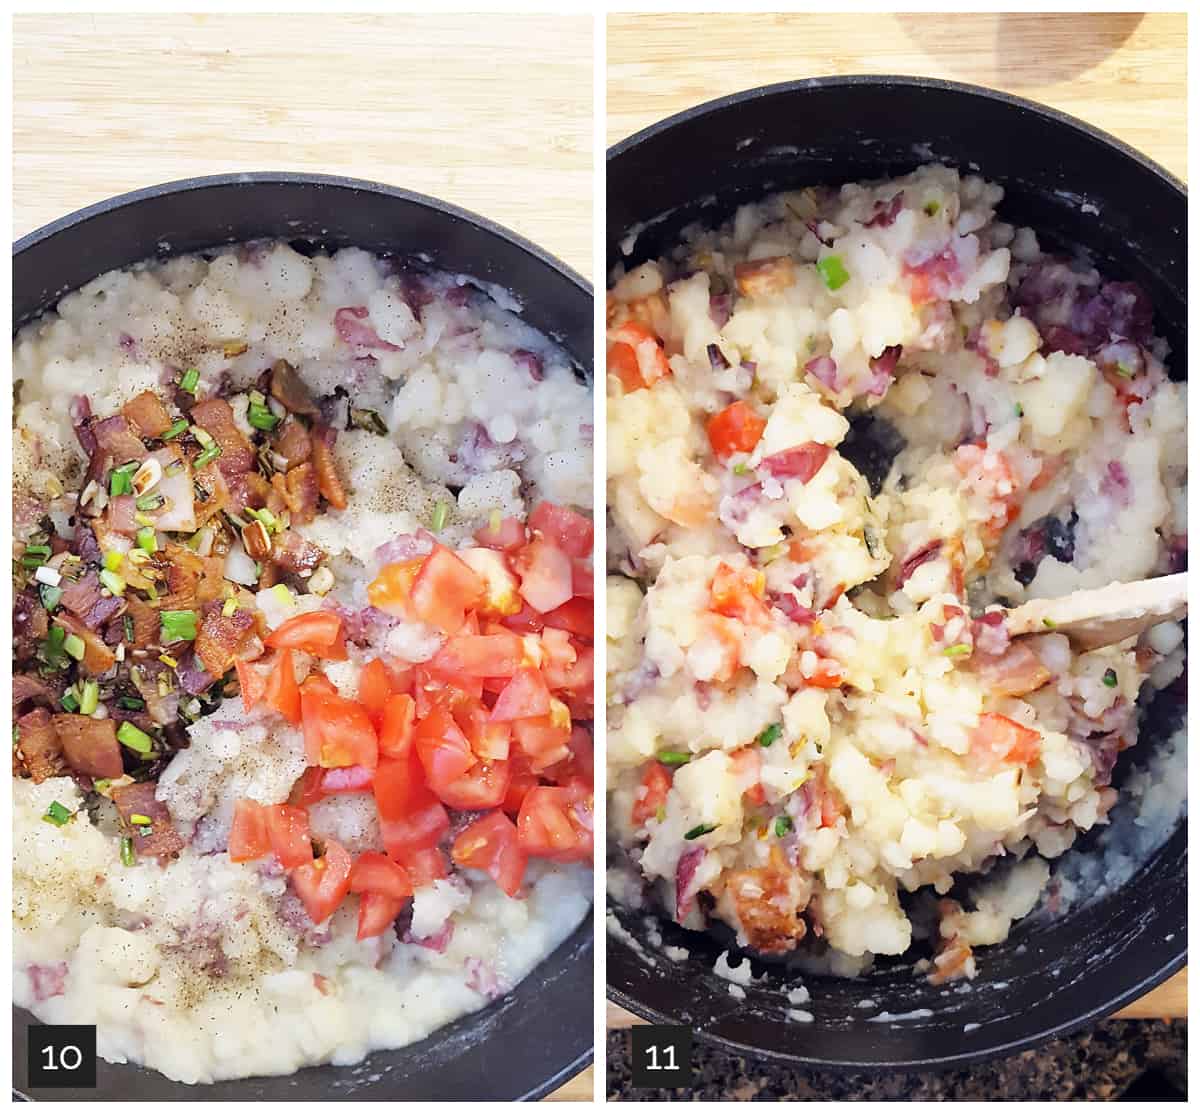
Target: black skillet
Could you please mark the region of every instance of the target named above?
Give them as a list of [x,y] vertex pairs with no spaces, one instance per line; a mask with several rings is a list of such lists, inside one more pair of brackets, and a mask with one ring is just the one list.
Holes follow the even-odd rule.
[[[558,341],[575,362],[579,375],[591,380],[593,322],[591,285],[552,256],[494,223],[433,198],[369,182],[311,174],[257,173],[196,178],[148,188],[86,208],[28,235],[14,245],[13,296],[14,329],[54,305],[61,296],[106,271],[138,262],[259,238],[285,239],[302,251],[352,245],[383,254],[420,257],[431,266],[500,285],[521,299],[524,319]],[[354,1067],[320,1066],[282,1077],[263,1077],[196,1086],[182,1085],[144,1068],[100,1062],[96,1090],[28,1090],[26,1068],[27,1028],[35,1020],[24,1010],[14,1010],[14,1085],[19,1096],[36,1099],[122,1101],[234,1101],[511,1100],[540,1098],[580,1072],[592,1059],[593,937],[590,917],[510,993],[481,1011],[453,1022],[419,1043],[397,1051],[378,1052]]]
[[[802,80],[748,91],[704,104],[650,127],[609,149],[607,165],[607,265],[633,265],[666,252],[689,222],[719,223],[737,206],[774,190],[898,175],[928,161],[942,161],[1004,185],[1003,219],[1035,228],[1043,244],[1086,249],[1103,273],[1143,284],[1156,308],[1156,331],[1170,340],[1172,376],[1186,377],[1187,199],[1182,185],[1160,167],[1115,139],[1056,111],[996,91],[924,78],[856,76]],[[1099,1019],[1150,990],[1184,965],[1186,956],[1186,824],[1182,825],[1126,885],[1059,918],[1035,916],[1017,925],[1006,943],[980,951],[983,973],[973,984],[937,989],[911,971],[915,953],[860,980],[807,976],[812,1022],[790,1020],[780,986],[796,984],[796,973],[754,961],[755,983],[739,1001],[711,970],[728,937],[683,931],[669,921],[611,907],[628,935],[608,938],[607,989],[611,999],[646,1019],[690,1025],[704,1038],[734,1051],[801,1064],[873,1069],[948,1066],[1016,1052]],[[1141,741],[1128,758],[1142,761],[1180,711],[1162,699],[1144,724]],[[651,940],[658,935],[691,953],[682,963],[668,960]],[[884,1013],[918,1015],[895,1021],[869,1019]],[[1129,768],[1126,762],[1117,771],[1118,788]]]

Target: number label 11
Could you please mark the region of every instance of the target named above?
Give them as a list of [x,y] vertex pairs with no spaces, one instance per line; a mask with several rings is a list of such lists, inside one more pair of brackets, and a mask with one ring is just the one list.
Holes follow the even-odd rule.
[[693,1074],[691,1058],[692,1046],[692,1034],[690,1029],[684,1026],[650,1025],[636,1025],[631,1029],[633,1058],[632,1082],[635,1087],[674,1088],[691,1086]]

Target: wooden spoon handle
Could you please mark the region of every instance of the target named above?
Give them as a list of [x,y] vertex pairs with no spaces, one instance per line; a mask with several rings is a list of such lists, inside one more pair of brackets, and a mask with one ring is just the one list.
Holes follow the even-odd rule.
[[1080,591],[1055,599],[1029,601],[1007,612],[1007,627],[1011,636],[1052,631],[1065,634],[1081,648],[1090,649],[1119,642],[1163,621],[1181,619],[1187,612],[1186,572],[1128,583],[1115,582],[1102,588]]

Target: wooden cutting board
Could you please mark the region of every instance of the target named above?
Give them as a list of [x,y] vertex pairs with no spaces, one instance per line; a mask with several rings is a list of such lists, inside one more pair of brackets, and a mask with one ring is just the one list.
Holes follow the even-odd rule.
[[[612,14],[607,17],[607,144],[613,143],[658,120],[708,100],[746,88],[805,77],[860,73],[921,75],[985,85],[1048,104],[1106,130],[1150,156],[1180,178],[1186,180],[1186,17],[1182,14],[798,14]],[[1182,1017],[1187,1011],[1186,970],[1118,1014],[1122,1017]],[[609,1004],[608,1025],[630,1023],[632,1016]]]
[[[593,21],[591,15],[92,15],[21,16],[14,19],[13,220],[16,237],[85,205],[137,188],[189,176],[244,170],[311,171],[366,178],[427,193],[479,213],[523,235],[589,277],[592,257]],[[593,1097],[591,1068],[549,1097],[587,1102]]]

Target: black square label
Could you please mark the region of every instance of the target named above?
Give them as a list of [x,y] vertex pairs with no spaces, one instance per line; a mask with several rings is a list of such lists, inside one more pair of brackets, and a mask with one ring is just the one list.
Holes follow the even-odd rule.
[[635,1025],[632,1029],[632,1084],[636,1087],[690,1087],[693,1081],[692,1054],[692,1032],[687,1026],[649,1025]]
[[97,1078],[96,1029],[95,1025],[32,1025],[28,1031],[28,1079],[30,1088],[82,1087],[96,1088]]

